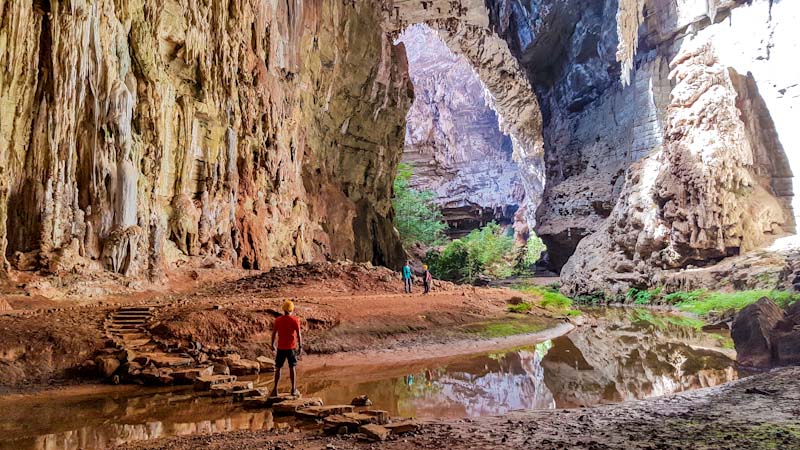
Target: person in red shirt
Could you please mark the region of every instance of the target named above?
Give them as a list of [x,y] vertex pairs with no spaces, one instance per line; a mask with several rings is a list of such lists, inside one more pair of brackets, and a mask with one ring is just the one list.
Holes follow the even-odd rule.
[[[296,388],[296,371],[297,357],[302,351],[302,339],[299,319],[291,314],[294,310],[293,302],[286,300],[282,307],[284,315],[276,318],[273,324],[272,341],[272,347],[275,352],[275,370],[274,387],[271,396],[277,396],[282,367],[288,360],[291,382],[291,394],[295,396],[299,396],[299,392]],[[278,338],[276,343],[276,334]]]

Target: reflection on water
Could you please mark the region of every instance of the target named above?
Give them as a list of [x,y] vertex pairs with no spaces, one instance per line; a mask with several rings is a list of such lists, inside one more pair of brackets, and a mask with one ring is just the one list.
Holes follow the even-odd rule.
[[[581,328],[565,336],[532,346],[486,354],[399,365],[366,364],[356,367],[323,368],[301,373],[301,389],[308,395],[321,396],[328,404],[347,403],[357,395],[368,393],[376,406],[388,410],[394,415],[435,418],[494,415],[517,409],[568,408],[637,399],[719,384],[737,378],[729,338],[703,333],[685,325],[680,318],[641,310],[610,309],[585,312],[598,326]],[[194,396],[190,390],[161,390],[141,390],[138,395],[111,395],[4,401],[0,397],[0,448],[50,449],[106,448],[120,443],[169,436],[242,430],[258,430],[289,425],[274,421],[269,411],[245,411],[229,400]],[[257,385],[268,386],[271,376],[255,379]]]

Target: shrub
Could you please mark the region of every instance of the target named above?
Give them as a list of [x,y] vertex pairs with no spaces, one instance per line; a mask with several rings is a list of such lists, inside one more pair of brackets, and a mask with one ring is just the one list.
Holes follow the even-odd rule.
[[451,241],[441,252],[430,251],[425,259],[431,270],[438,278],[446,280],[472,282],[480,273],[496,278],[504,278],[510,276],[512,273],[510,260],[512,256],[514,244],[513,237],[503,233],[500,226],[493,222],[478,230],[474,230],[464,238]]
[[405,247],[419,242],[427,246],[440,245],[444,238],[444,230],[448,227],[443,221],[441,211],[433,202],[434,194],[430,191],[418,191],[409,187],[409,182],[412,175],[411,167],[406,164],[400,164],[394,183],[394,195],[392,202],[395,212],[395,224]]

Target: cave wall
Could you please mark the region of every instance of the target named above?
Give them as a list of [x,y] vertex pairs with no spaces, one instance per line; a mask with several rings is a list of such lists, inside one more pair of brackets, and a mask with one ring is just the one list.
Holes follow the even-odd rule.
[[792,185],[797,129],[788,125],[799,103],[794,91],[800,78],[790,55],[800,39],[793,24],[799,8],[790,2],[688,1],[650,0],[633,1],[533,0],[489,2],[492,27],[506,40],[532,82],[542,109],[546,173],[545,195],[537,212],[537,232],[547,243],[551,261],[561,272],[565,292],[575,295],[598,292],[619,293],[631,286],[646,287],[674,273],[767,246],[775,239],[795,232]]
[[245,268],[260,269],[327,258],[348,259],[395,265],[404,257],[392,223],[391,186],[402,151],[406,111],[412,95],[404,52],[380,26],[386,6],[376,1],[293,0],[288,2],[168,0],[75,1],[0,1],[0,113],[0,273],[13,267],[51,272],[108,270],[131,276],[156,276],[190,256],[212,257]]
[[[434,201],[441,209],[443,217],[449,226],[447,232],[450,237],[460,237],[492,220],[507,226],[514,223],[516,214],[525,201],[525,190],[514,158],[512,138],[501,131],[497,115],[488,105],[482,84],[467,60],[452,53],[435,31],[424,25],[417,25],[406,30],[400,37],[407,51],[410,75],[414,86],[415,98],[407,116],[405,146],[402,161],[412,167],[411,189],[434,192]],[[521,223],[517,227],[527,229],[527,224]]]

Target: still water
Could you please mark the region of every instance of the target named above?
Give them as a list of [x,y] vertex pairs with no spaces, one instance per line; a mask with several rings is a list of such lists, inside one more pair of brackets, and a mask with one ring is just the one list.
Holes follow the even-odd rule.
[[[491,353],[399,364],[382,364],[376,360],[358,366],[314,369],[301,374],[301,390],[308,396],[321,396],[327,404],[348,403],[357,395],[368,394],[378,408],[389,410],[393,415],[423,418],[450,418],[501,414],[516,409],[570,408],[639,399],[720,384],[738,378],[729,337],[699,332],[679,316],[655,313],[649,310],[607,309],[585,311],[593,326],[582,327],[562,337],[520,348],[500,350]],[[107,448],[121,443],[179,435],[298,426],[287,419],[273,418],[269,411],[243,410],[229,399],[198,396],[189,389],[125,389],[90,395],[16,396],[0,400],[0,448],[29,449],[66,449]],[[256,385],[269,386],[270,374],[255,379]]]

